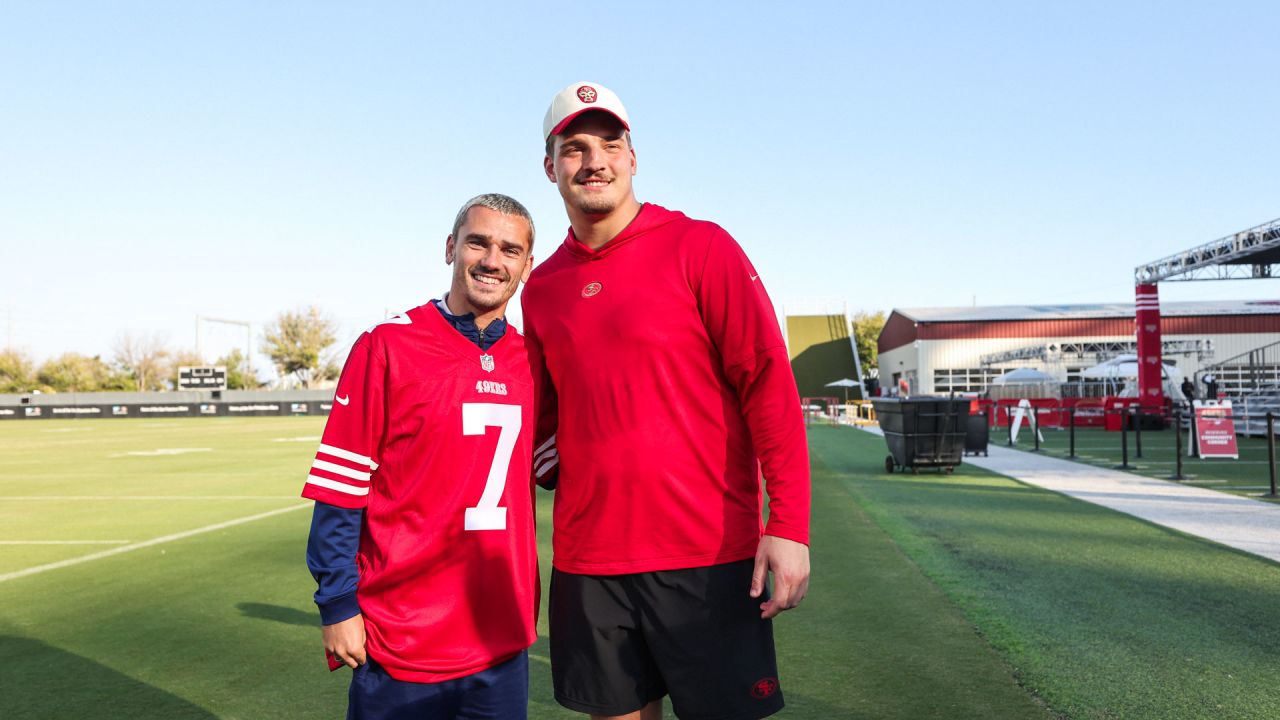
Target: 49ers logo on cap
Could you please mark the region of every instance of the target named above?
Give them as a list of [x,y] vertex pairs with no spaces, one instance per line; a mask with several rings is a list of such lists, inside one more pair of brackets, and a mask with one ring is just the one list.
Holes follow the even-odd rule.
[[758,680],[751,688],[751,695],[757,699],[765,699],[775,694],[778,690],[779,685],[776,678],[769,677]]
[[583,287],[581,293],[582,297],[589,298],[598,294],[602,289],[602,284],[599,282],[592,282]]
[[587,84],[578,88],[576,94],[580,101],[588,104],[596,102],[598,95],[596,90]]

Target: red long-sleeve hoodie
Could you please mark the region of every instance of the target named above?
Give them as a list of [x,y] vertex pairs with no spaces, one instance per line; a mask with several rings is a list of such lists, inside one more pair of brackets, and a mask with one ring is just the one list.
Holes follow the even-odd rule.
[[[797,390],[776,316],[758,274],[736,242],[719,226],[647,203],[619,236],[594,251],[569,234],[562,246],[533,272],[521,299],[535,377],[543,376],[533,467],[543,485],[558,474],[554,514],[554,566],[563,571],[586,574],[618,574],[705,566],[753,557],[762,532],[807,544],[810,496],[808,456]],[[762,523],[760,470],[770,495],[768,523]]]

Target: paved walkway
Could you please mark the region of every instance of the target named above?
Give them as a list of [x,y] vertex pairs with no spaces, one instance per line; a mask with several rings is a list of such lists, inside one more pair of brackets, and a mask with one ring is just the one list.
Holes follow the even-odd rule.
[[[1133,474],[991,445],[989,457],[965,457],[964,462],[1040,487],[1128,514],[1150,522],[1203,538],[1280,563],[1280,505],[1173,482],[1143,477]],[[879,427],[867,427],[868,432],[880,434]]]

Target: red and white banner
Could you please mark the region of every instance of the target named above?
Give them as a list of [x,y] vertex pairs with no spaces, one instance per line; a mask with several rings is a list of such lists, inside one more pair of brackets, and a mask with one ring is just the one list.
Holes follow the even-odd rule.
[[1157,407],[1163,405],[1163,377],[1159,303],[1157,286],[1153,284],[1140,284],[1135,287],[1135,330],[1137,347],[1139,396],[1143,407]]
[[1231,403],[1228,399],[1220,402],[1208,401],[1195,401],[1194,444],[1196,452],[1201,459],[1218,457],[1239,458],[1236,434]]

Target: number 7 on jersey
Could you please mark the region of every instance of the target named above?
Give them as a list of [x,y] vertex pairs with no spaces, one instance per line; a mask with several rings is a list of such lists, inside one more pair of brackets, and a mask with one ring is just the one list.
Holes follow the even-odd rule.
[[504,490],[510,464],[522,422],[521,406],[490,403],[464,403],[462,407],[463,431],[464,436],[484,435],[487,427],[500,427],[499,437],[484,489],[477,505],[465,509],[464,524],[465,531],[482,530],[506,530],[506,508],[497,506]]

